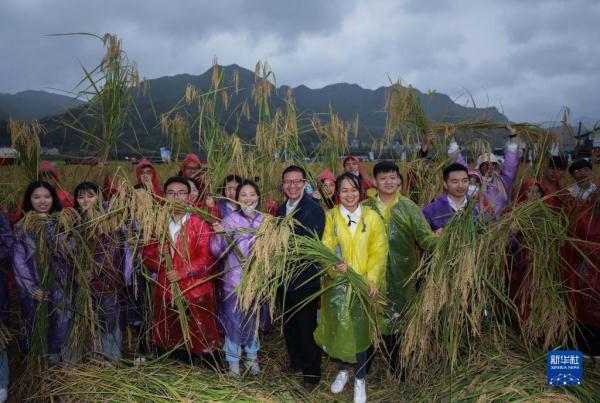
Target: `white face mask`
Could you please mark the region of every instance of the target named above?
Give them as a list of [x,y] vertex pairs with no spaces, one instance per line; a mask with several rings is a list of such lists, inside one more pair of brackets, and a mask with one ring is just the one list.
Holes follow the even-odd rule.
[[476,185],[472,185],[471,183],[468,188],[468,194],[469,196],[473,196],[475,194],[479,191],[479,187]]
[[254,204],[250,206],[242,205],[242,212],[246,215],[250,215],[254,213],[255,213],[258,203],[254,203]]

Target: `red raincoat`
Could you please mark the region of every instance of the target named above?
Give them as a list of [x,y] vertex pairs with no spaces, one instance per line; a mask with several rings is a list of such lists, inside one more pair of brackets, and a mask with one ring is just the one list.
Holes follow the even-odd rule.
[[367,190],[376,187],[374,181],[365,174],[364,169],[360,161],[357,157],[353,156],[347,156],[344,160],[342,165],[344,165],[348,160],[352,160],[356,162],[358,166],[360,183],[361,187],[361,201],[368,198],[367,194]]
[[167,254],[171,256],[173,267],[182,277],[178,284],[189,306],[188,324],[192,341],[190,346],[185,346],[192,352],[201,354],[212,351],[220,347],[221,342],[217,327],[216,298],[213,281],[204,281],[215,272],[214,260],[210,252],[210,245],[211,227],[199,217],[191,215],[183,225],[177,239],[174,250],[167,244],[162,252],[158,243],[151,244],[143,248],[143,256],[146,267],[151,270],[157,272],[157,280],[154,288],[153,305],[153,324],[152,335],[153,341],[160,349],[169,350],[182,346],[184,340],[178,313],[172,302],[171,286],[166,276],[167,270],[167,264],[163,257]]
[[153,191],[154,195],[160,196],[164,196],[164,192],[158,181],[158,176],[155,168],[150,161],[146,159],[142,159],[138,164],[135,169],[136,177],[137,184],[142,184],[141,173],[143,168],[149,167],[152,171],[152,181]]
[[[188,153],[184,159],[182,163],[181,176],[186,177],[191,177],[191,174],[187,170],[188,165],[193,163],[202,167],[206,166],[206,161],[201,161],[196,154],[192,153]],[[198,188],[200,197],[202,200],[205,196],[205,188],[206,188],[204,176],[200,173],[195,179],[198,184]]]
[[585,325],[600,327],[600,203],[600,192],[597,192],[589,197],[587,201],[572,201],[573,205],[569,217],[571,221],[571,234],[580,241],[563,248],[564,258],[566,262],[565,273],[567,284],[572,291],[570,300],[575,304],[578,322]]
[[[531,290],[530,265],[533,260],[533,255],[527,246],[522,244],[523,238],[522,234],[518,233],[512,237],[509,247],[511,252],[510,271],[510,280],[509,295],[517,307],[521,320],[526,321],[530,311]],[[522,184],[517,194],[515,201],[515,206],[527,201],[527,193],[530,187],[537,185],[541,187],[539,183],[534,179],[526,179]]]

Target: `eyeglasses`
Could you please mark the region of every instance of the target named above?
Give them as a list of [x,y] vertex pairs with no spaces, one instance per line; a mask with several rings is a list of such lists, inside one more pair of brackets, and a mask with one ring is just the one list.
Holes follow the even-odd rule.
[[306,181],[305,179],[297,179],[293,180],[283,180],[282,183],[284,186],[295,185],[300,185]]
[[166,195],[170,197],[187,197],[189,193],[185,191],[173,192],[175,191],[169,191],[165,193],[167,194]]

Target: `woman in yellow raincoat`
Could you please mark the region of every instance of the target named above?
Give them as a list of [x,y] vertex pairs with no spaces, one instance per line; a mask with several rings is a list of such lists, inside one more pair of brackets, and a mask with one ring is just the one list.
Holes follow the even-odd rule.
[[365,375],[369,349],[371,345],[369,318],[354,289],[344,279],[346,270],[352,270],[359,274],[368,285],[371,297],[376,297],[385,280],[385,274],[388,251],[388,244],[385,225],[379,214],[368,207],[360,204],[360,183],[354,175],[345,173],[336,179],[336,193],[341,203],[327,213],[323,241],[326,246],[335,251],[343,262],[329,270],[323,281],[323,287],[327,289],[322,296],[320,320],[314,334],[316,342],[327,354],[340,361],[338,367],[340,371],[331,387],[332,393],[340,393],[348,380],[348,367],[354,363],[355,379],[354,402],[366,402]]

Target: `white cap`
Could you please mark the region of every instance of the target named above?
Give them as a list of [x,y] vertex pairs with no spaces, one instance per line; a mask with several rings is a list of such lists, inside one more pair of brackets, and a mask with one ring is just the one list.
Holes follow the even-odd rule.
[[500,159],[499,157],[492,153],[483,153],[485,154],[480,155],[477,161],[477,165],[478,169],[481,165],[481,164],[485,162],[492,163],[500,164]]

